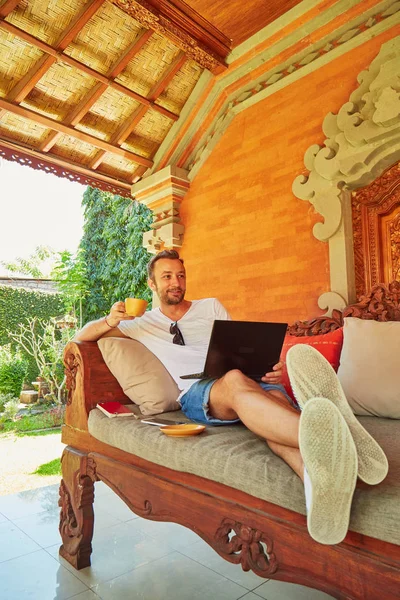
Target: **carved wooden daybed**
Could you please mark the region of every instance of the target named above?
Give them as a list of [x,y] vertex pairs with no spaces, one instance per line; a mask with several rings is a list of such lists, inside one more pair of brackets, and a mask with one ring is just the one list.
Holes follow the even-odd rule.
[[[66,347],[65,360],[69,394],[61,440],[67,445],[62,458],[62,479],[60,487],[60,531],[62,539],[61,556],[78,569],[89,566],[92,549],[94,482],[101,480],[113,489],[137,515],[155,520],[176,522],[192,529],[228,561],[241,565],[244,570],[251,570],[262,577],[297,583],[324,591],[338,599],[361,600],[395,600],[400,598],[400,420],[362,417],[364,424],[379,441],[388,455],[390,468],[388,478],[378,486],[358,485],[354,499],[349,533],[340,545],[324,546],[313,541],[307,532],[304,502],[300,500],[297,507],[290,507],[290,501],[279,504],[273,497],[276,480],[289,498],[293,487],[302,496],[302,484],[285,463],[271,453],[264,442],[240,425],[232,427],[208,428],[206,434],[185,440],[172,440],[161,434],[157,428],[144,425],[134,419],[108,419],[95,406],[99,400],[115,399],[125,403],[130,402],[104,363],[97,343],[72,343]],[[379,320],[400,320],[400,283],[393,283],[389,288],[377,286],[357,304],[347,307],[342,313],[335,311],[332,318],[322,317],[290,326],[290,334],[298,336],[322,334],[339,328],[345,316]],[[238,437],[250,444],[254,443],[264,459],[249,463],[242,466],[240,451],[233,457],[234,463],[224,465],[227,479],[218,475],[223,483],[216,481],[214,464],[209,464],[210,478],[189,465],[191,454],[199,446],[201,453],[214,457],[219,453],[224,461],[224,449]],[[363,529],[371,498],[378,493],[382,495],[382,513],[391,505],[397,530],[390,526],[387,531],[367,535]],[[247,468],[250,481],[254,469],[257,481],[252,484],[260,492],[249,494],[242,476],[235,485],[227,485],[226,481],[236,481],[238,469]],[[179,460],[188,460],[188,467],[173,469],[168,467],[168,449],[178,448]],[[135,443],[135,437],[140,441],[137,455],[121,449],[127,443]],[[94,437],[96,423],[101,425],[110,444]],[[172,420],[182,413],[166,413]]]

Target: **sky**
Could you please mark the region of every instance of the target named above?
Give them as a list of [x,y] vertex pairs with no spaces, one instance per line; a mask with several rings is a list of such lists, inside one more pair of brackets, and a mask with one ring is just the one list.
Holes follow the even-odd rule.
[[[18,257],[27,258],[34,252],[37,246],[49,246],[57,251],[67,250],[76,251],[83,232],[83,211],[81,207],[81,200],[86,186],[59,177],[5,160],[0,157],[0,261],[14,262]],[[0,276],[9,274],[4,267],[0,264]],[[49,271],[50,264],[44,269]]]

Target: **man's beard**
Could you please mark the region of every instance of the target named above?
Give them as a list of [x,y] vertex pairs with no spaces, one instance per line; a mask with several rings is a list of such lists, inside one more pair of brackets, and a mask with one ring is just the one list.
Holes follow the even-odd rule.
[[159,292],[157,288],[157,292],[159,293],[160,301],[165,304],[170,305],[176,305],[182,302],[184,298],[185,294],[185,290],[180,289],[178,290],[173,290],[174,291],[178,291],[180,292],[179,296],[172,296],[167,293],[173,291],[171,290]]

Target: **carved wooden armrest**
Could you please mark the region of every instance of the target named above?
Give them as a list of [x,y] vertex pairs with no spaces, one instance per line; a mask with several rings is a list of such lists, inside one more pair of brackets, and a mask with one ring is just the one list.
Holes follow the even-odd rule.
[[68,394],[65,420],[65,424],[81,430],[87,430],[88,413],[96,406],[99,401],[113,400],[125,403],[129,401],[119,384],[106,365],[96,342],[68,342],[64,352],[64,361]]

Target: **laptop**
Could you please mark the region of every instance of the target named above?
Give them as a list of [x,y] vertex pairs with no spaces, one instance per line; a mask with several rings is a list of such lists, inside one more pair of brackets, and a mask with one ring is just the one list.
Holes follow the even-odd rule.
[[287,328],[287,323],[253,322],[245,321],[215,320],[213,327],[203,373],[186,374],[179,377],[183,379],[194,379],[219,378],[231,369],[238,369],[250,378],[258,380],[268,372],[272,371],[272,367],[279,362],[281,351]]

